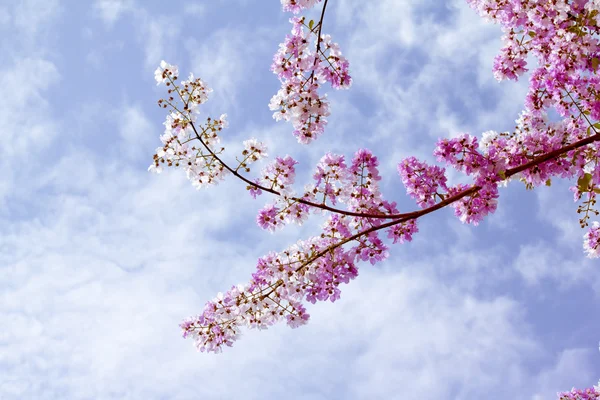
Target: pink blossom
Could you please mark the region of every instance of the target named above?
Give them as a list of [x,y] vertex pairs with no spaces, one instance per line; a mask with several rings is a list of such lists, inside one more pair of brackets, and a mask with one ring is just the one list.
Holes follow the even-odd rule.
[[173,80],[176,80],[178,76],[178,70],[177,66],[173,66],[162,60],[159,67],[155,70],[155,80],[157,81],[157,85],[160,85],[162,83],[168,83]]
[[[349,63],[342,54],[337,43],[332,42],[331,38],[328,34],[317,38],[317,33],[311,29],[307,29],[303,18],[294,17],[289,20],[292,25],[291,35],[287,35],[284,42],[280,44],[279,49],[274,55],[271,69],[279,78],[282,85],[279,91],[272,98],[269,104],[269,108],[274,111],[273,118],[278,121],[282,120],[291,121],[294,128],[293,133],[299,143],[309,144],[323,133],[329,114],[329,103],[326,96],[318,93],[322,83],[329,82],[334,89],[350,88],[352,81],[349,71]],[[284,9],[295,12],[315,4],[314,0],[304,1],[297,0],[284,3]],[[313,34],[315,41],[311,42]]]
[[398,242],[401,244],[405,242],[409,242],[412,241],[412,236],[419,231],[415,220],[413,219],[400,224],[394,226],[388,229],[388,238],[392,239],[394,244]]
[[586,389],[577,389],[573,388],[570,392],[561,392],[557,393],[559,400],[596,400],[600,399],[600,382],[599,385]]
[[584,236],[583,246],[586,253],[589,258],[600,258],[600,222],[594,221],[592,226]]
[[443,168],[436,166],[430,166],[423,162],[418,161],[415,157],[409,157],[398,164],[398,171],[405,186],[408,194],[416,200],[418,205],[424,208],[435,204],[436,200],[435,196],[447,192],[446,183],[447,179]]
[[322,0],[281,0],[282,5],[283,7],[283,11],[287,11],[296,14],[303,10],[308,9],[314,6],[318,2]]
[[[306,186],[300,199],[294,195],[296,161],[291,156],[277,157],[268,164],[257,179],[241,178],[246,183],[255,182],[277,197],[260,211],[256,219],[259,227],[272,231],[292,222],[300,224],[317,211],[323,214],[325,221],[318,234],[278,252],[272,252],[259,259],[255,271],[246,285],[235,286],[208,302],[200,315],[185,320],[180,324],[184,337],[191,337],[200,351],[218,352],[238,339],[242,328],[264,329],[284,319],[293,328],[303,325],[310,319],[305,307],[306,302],[335,301],[341,297],[343,287],[358,275],[358,262],[367,261],[373,265],[389,257],[387,245],[381,240],[379,230],[384,230],[394,243],[411,241],[417,230],[416,218],[449,204],[462,222],[476,225],[497,209],[500,183],[518,179],[529,188],[550,184],[553,177],[577,180],[571,188],[584,216],[579,222],[586,227],[589,216],[600,213],[593,208],[600,188],[599,144],[573,145],[600,132],[600,78],[599,1],[576,1],[466,0],[482,16],[501,25],[504,43],[494,61],[493,74],[498,80],[517,79],[527,72],[527,60],[537,62],[532,68],[524,109],[511,132],[486,131],[481,139],[468,134],[438,140],[434,154],[444,166],[430,165],[411,156],[398,164],[398,171],[409,195],[425,210],[398,217],[397,203],[385,201],[380,190],[379,160],[367,149],[359,149],[347,166],[344,156],[328,153],[321,158],[313,175],[314,183]],[[274,118],[291,122],[299,143],[310,143],[323,133],[331,109],[322,86],[328,84],[335,89],[348,88],[352,84],[348,61],[330,37],[302,18],[290,18],[292,28],[274,56],[271,68],[281,81],[281,87],[269,102]],[[230,170],[239,178],[250,162],[266,157],[266,148],[255,139],[246,140],[238,169],[227,167],[221,159],[220,132],[227,127],[226,115],[200,123],[198,119],[199,108],[208,98],[210,90],[202,80],[190,76],[187,81],[177,83],[178,68],[163,61],[155,73],[156,82],[166,84],[168,97],[159,101],[160,108],[170,108],[150,171],[159,172],[165,167],[181,167],[197,188],[218,183]],[[589,257],[600,257],[600,222],[594,221],[584,237],[583,247]],[[283,10],[296,13],[314,6],[319,0],[282,0]],[[598,399],[597,387],[560,394],[561,399]],[[470,184],[450,184],[446,175],[449,166],[469,177]],[[249,184],[250,193],[254,198],[264,190]]]
[[285,157],[276,157],[274,161],[268,165],[262,172],[261,184],[270,188],[278,190],[282,193],[290,193],[295,179],[295,166],[299,163],[287,154]]
[[279,209],[273,205],[267,205],[261,210],[259,212],[256,219],[258,225],[262,228],[270,231],[274,231],[277,227],[281,226],[281,222],[279,221],[278,214]]

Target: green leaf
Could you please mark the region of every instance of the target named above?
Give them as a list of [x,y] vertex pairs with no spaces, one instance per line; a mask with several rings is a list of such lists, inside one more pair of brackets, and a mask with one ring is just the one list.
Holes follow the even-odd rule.
[[579,178],[577,182],[578,190],[581,192],[587,192],[589,191],[589,187],[592,179],[592,175],[588,173],[585,173],[584,176]]
[[534,37],[536,36],[535,32],[531,31],[530,32],[529,30],[528,35],[533,38]]
[[315,21],[311,19],[309,22],[309,26],[308,24],[310,30],[312,30],[315,22],[313,22]]
[[548,179],[545,183],[546,186],[550,187],[551,185],[551,179]]
[[505,171],[499,171],[498,174],[504,181],[506,179],[506,175]]
[[591,59],[592,67],[595,74],[598,69],[599,64],[600,66],[600,59],[599,59],[595,57]]
[[594,128],[600,129],[600,122],[593,124]]

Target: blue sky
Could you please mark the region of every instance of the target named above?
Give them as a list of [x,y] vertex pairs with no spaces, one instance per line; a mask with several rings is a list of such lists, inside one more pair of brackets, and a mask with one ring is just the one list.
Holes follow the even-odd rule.
[[485,23],[462,1],[330,0],[325,26],[350,60],[354,84],[349,91],[330,93],[332,115],[325,135],[308,147],[295,143],[290,124],[274,122],[267,104],[280,85],[269,69],[273,53],[290,27],[278,1],[220,0],[211,1],[71,0],[0,0],[0,98],[0,294],[0,398],[5,399],[414,399],[553,399],[558,390],[590,386],[600,379],[599,262],[584,258],[582,235],[568,182],[555,181],[551,187],[528,192],[517,182],[502,190],[498,212],[477,227],[463,225],[446,209],[420,220],[420,231],[411,244],[392,247],[390,260],[378,265],[362,264],[358,279],[343,289],[341,301],[310,306],[311,323],[295,331],[281,325],[262,332],[250,331],[232,348],[220,355],[199,354],[180,334],[179,321],[199,311],[217,292],[248,279],[258,257],[318,232],[319,218],[273,235],[258,228],[253,219],[267,198],[252,199],[233,178],[209,190],[196,191],[179,170],[156,175],[146,172],[162,132],[163,112],[155,104],[163,94],[152,75],[162,58],[204,79],[214,90],[203,115],[229,114],[230,126],[221,137],[232,154],[250,136],[266,141],[270,155],[290,154],[300,161],[297,184],[307,183],[318,159],[329,149],[350,156],[361,146],[373,150],[380,158],[383,194],[406,211],[417,208],[405,195],[395,168],[399,159],[412,155],[430,160],[437,137],[512,128],[522,106],[527,81],[497,84],[491,73],[492,59],[500,45],[500,28]]

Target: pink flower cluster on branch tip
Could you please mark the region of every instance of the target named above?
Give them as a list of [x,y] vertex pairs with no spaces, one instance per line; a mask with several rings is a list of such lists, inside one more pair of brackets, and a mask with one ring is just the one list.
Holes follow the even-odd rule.
[[244,149],[242,152],[242,160],[238,159],[238,166],[235,171],[242,169],[246,172],[250,172],[250,164],[251,164],[260,160],[268,157],[267,150],[267,146],[263,143],[254,138],[243,141]]
[[[597,133],[600,126],[600,78],[597,73],[600,63],[600,45],[597,37],[600,32],[600,3],[595,0],[536,2],[523,3],[519,0],[466,0],[469,4],[483,16],[501,24],[505,34],[503,38],[505,45],[495,60],[494,73],[498,79],[517,79],[526,69],[526,58],[531,57],[537,60],[538,64],[531,74],[529,90],[525,100],[526,108],[517,127],[517,141],[503,148],[513,150],[513,158],[524,157],[523,151],[517,152],[517,146],[525,148],[531,153],[551,151],[565,144]],[[529,188],[545,183],[549,185],[552,175],[568,178],[577,177],[577,186],[571,187],[576,201],[583,201],[576,211],[581,215],[580,222],[582,227],[589,226],[589,217],[599,215],[595,205],[600,183],[600,175],[597,171],[598,147],[597,143],[584,150],[572,151],[567,156],[523,172],[521,176]],[[584,246],[589,257],[597,257],[593,244],[587,239],[596,237],[593,228],[585,236]],[[546,113],[553,108],[564,120],[554,124],[547,123]]]
[[[217,183],[222,180],[227,171],[217,157],[224,149],[215,147],[220,141],[219,132],[228,126],[225,113],[218,119],[207,118],[205,124],[199,124],[199,132],[195,126],[199,106],[208,100],[208,95],[212,90],[200,79],[190,74],[189,79],[178,84],[178,68],[163,61],[155,72],[155,79],[159,85],[164,83],[168,88],[168,97],[158,101],[159,107],[172,109],[166,118],[164,134],[160,136],[163,146],[156,149],[153,164],[149,167],[150,171],[160,173],[164,166],[177,167],[182,167],[185,171],[189,180],[198,188]],[[197,139],[201,139],[205,147],[192,144]]]
[[335,205],[337,200],[344,202],[349,200],[349,183],[351,179],[351,173],[348,169],[345,163],[345,159],[343,155],[337,155],[329,153],[322,157],[313,176],[315,184],[309,188],[313,195],[320,198],[323,204],[328,201]]
[[291,12],[295,14],[299,13],[300,11],[308,9],[313,7],[317,3],[322,0],[281,0],[283,11]]
[[[294,127],[294,135],[300,143],[308,144],[322,134],[327,123],[326,117],[330,115],[329,110],[329,103],[325,95],[319,95],[319,89],[323,83],[328,82],[335,89],[349,88],[352,82],[349,72],[349,64],[347,60],[342,54],[338,44],[331,41],[330,35],[321,35],[322,19],[316,27],[313,20],[306,25],[304,18],[293,17],[289,20],[292,24],[292,34],[287,36],[274,57],[271,68],[274,73],[278,75],[282,85],[277,94],[272,97],[269,106],[274,112],[273,117],[277,120],[291,121]],[[313,5],[315,1],[309,2],[293,1],[293,11],[302,5]],[[311,44],[311,38],[314,34],[316,43]]]
[[[445,169],[437,166],[430,166],[423,162],[418,161],[415,157],[409,157],[398,164],[398,172],[401,176],[402,182],[406,188],[408,194],[416,200],[418,205],[424,208],[431,206],[436,203],[436,196],[440,197],[448,191],[446,184],[447,179],[445,173]],[[442,189],[442,195],[437,191]]]
[[[192,337],[200,351],[218,352],[238,339],[242,327],[264,329],[281,320],[294,328],[304,324],[310,319],[304,304],[341,298],[341,285],[357,277],[359,260],[374,264],[389,257],[388,246],[379,236],[382,230],[393,243],[409,242],[418,231],[416,219],[450,205],[462,222],[476,225],[498,208],[499,186],[518,179],[529,189],[549,184],[556,177],[576,180],[574,199],[582,202],[578,210],[582,227],[589,226],[589,219],[600,212],[594,208],[600,189],[600,79],[595,75],[600,64],[600,44],[597,38],[600,15],[597,1],[524,2],[520,0],[466,0],[478,13],[503,25],[505,45],[494,62],[494,75],[500,79],[516,79],[526,72],[526,58],[536,59],[539,66],[532,71],[525,107],[512,132],[485,131],[481,139],[468,134],[438,140],[433,154],[445,167],[430,165],[413,157],[400,161],[397,168],[402,182],[421,210],[399,214],[396,203],[385,200],[380,190],[379,159],[368,150],[360,148],[348,162],[343,155],[328,153],[321,158],[309,184],[297,196],[294,189],[297,161],[288,155],[274,158],[255,179],[246,178],[239,171],[250,172],[250,164],[267,157],[267,147],[256,139],[247,139],[236,169],[222,160],[224,148],[218,148],[220,131],[227,126],[226,116],[200,124],[197,120],[199,105],[206,101],[210,91],[202,80],[192,77],[178,85],[178,68],[163,61],[155,73],[156,82],[167,85],[168,97],[159,101],[159,106],[170,109],[161,138],[164,147],[158,148],[150,169],[159,173],[163,166],[183,167],[191,181],[199,187],[215,183],[228,173],[243,181],[253,198],[266,192],[276,197],[259,211],[256,220],[260,227],[272,232],[290,223],[302,224],[313,213],[323,213],[325,221],[319,234],[277,253],[270,253],[258,260],[256,271],[248,284],[236,286],[207,303],[201,315],[186,320],[181,325],[185,337]],[[348,63],[330,37],[320,33],[328,0],[324,0],[320,21],[306,23],[304,18],[291,18],[292,29],[274,58],[272,69],[280,78],[283,86],[270,103],[275,119],[291,120],[300,143],[309,143],[322,133],[329,113],[329,102],[318,91],[326,81],[335,89],[350,87]],[[600,257],[600,223],[595,221],[584,237],[584,249],[589,257]],[[316,0],[281,0],[284,10],[296,13],[316,5]],[[446,171],[449,166],[471,178],[472,184],[449,184]],[[562,119],[550,123],[547,115],[554,110]],[[563,395],[590,395],[581,391]],[[346,208],[332,208],[340,203]]]

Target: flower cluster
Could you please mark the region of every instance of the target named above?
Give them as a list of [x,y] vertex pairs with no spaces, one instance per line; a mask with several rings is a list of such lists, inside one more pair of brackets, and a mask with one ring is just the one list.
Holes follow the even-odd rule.
[[224,345],[230,346],[238,338],[241,327],[264,329],[281,320],[286,320],[287,324],[294,328],[306,323],[310,316],[300,301],[305,297],[324,299],[331,297],[333,302],[336,298],[335,289],[339,283],[348,281],[356,276],[356,269],[340,251],[327,257],[320,258],[318,262],[307,264],[314,253],[320,250],[317,238],[306,241],[302,241],[278,254],[272,253],[258,260],[256,271],[247,285],[234,286],[227,292],[208,302],[201,315],[185,320],[181,325],[184,337],[192,337],[199,351],[220,352]]
[[[294,135],[300,143],[308,144],[318,137],[322,133],[327,122],[326,118],[329,114],[329,103],[325,95],[319,94],[319,88],[325,82],[329,82],[333,88],[338,89],[351,87],[352,80],[349,74],[349,64],[347,60],[342,54],[337,43],[332,42],[330,35],[320,35],[320,25],[318,31],[312,20],[307,26],[304,18],[295,17],[290,19],[292,26],[292,34],[288,35],[275,55],[271,69],[279,78],[282,84],[280,90],[272,97],[269,106],[274,112],[273,116],[277,121],[282,120],[291,121],[294,127]],[[314,45],[310,45],[312,34],[316,39]],[[294,7],[300,7],[301,1],[294,2]]]
[[584,235],[584,239],[583,246],[585,251],[590,258],[596,258],[600,257],[600,222],[594,221],[590,230]]
[[398,164],[398,172],[401,176],[402,182],[406,188],[408,194],[416,200],[418,205],[424,208],[435,204],[436,196],[441,198],[440,188],[442,193],[446,193],[448,189],[446,185],[447,179],[443,168],[436,166],[430,166],[423,162],[419,161],[414,157],[408,157]]
[[260,160],[268,157],[267,150],[267,146],[263,143],[254,138],[243,141],[244,149],[242,152],[242,160],[238,159],[238,166],[236,170],[243,169],[247,172],[251,172],[250,171],[249,165]]
[[561,392],[557,393],[558,400],[600,400],[600,382],[598,386],[594,386],[590,388],[584,389],[583,390],[574,388],[569,392]]
[[311,8],[318,2],[322,0],[281,0],[282,5],[284,11],[291,12],[296,14],[303,10]]
[[274,161],[267,165],[262,172],[260,181],[263,185],[276,190],[282,193],[292,193],[292,186],[295,180],[295,166],[299,163],[287,154],[285,157],[276,157]]
[[[260,179],[256,181],[264,187],[277,191],[280,195],[276,199],[274,204],[267,204],[264,208],[259,211],[256,221],[259,226],[272,232],[288,223],[296,223],[300,225],[308,218],[309,208],[306,204],[301,203],[298,199],[294,197],[293,184],[295,180],[295,166],[297,162],[287,154],[285,157],[278,157],[263,170]],[[315,196],[303,196],[307,200],[311,199]]]
[[392,239],[394,244],[398,242],[401,244],[406,242],[410,242],[414,234],[418,232],[418,228],[416,222],[417,221],[413,219],[396,225],[392,227],[388,230],[388,238]]
[[[532,70],[529,88],[525,101],[525,109],[518,122],[514,133],[495,140],[492,146],[509,168],[528,163],[534,156],[554,151],[589,136],[598,135],[600,125],[600,77],[597,72],[600,65],[600,3],[596,0],[537,2],[523,2],[519,0],[466,0],[469,4],[483,16],[500,24],[505,32],[503,39],[505,44],[494,63],[494,75],[499,79],[516,79],[525,72],[528,58],[537,60],[537,66]],[[570,151],[564,156],[552,159],[521,172],[518,177],[530,188],[543,184],[550,185],[552,177],[577,178],[577,185],[571,188],[576,201],[583,201],[576,211],[581,215],[580,222],[582,227],[588,226],[588,218],[599,213],[594,207],[600,184],[600,174],[597,170],[598,160],[598,144],[594,143],[586,148]],[[557,122],[548,122],[547,114],[551,109],[564,119]],[[586,237],[594,237],[593,228]],[[590,256],[595,253],[587,251]]]
[[[193,185],[199,188],[216,183],[223,178],[228,171],[216,156],[223,150],[215,147],[220,142],[219,133],[228,125],[225,113],[218,119],[207,118],[205,124],[198,124],[197,117],[199,106],[208,100],[208,94],[212,91],[201,79],[195,78],[191,73],[188,79],[177,85],[178,75],[178,68],[163,61],[155,72],[155,79],[159,85],[163,83],[168,87],[168,97],[157,102],[161,108],[171,107],[171,111],[166,117],[164,134],[159,137],[164,146],[157,148],[152,165],[148,169],[159,174],[165,166],[182,167]],[[194,144],[196,140],[200,141],[203,145]]]
[[334,206],[337,200],[342,201],[347,200],[349,195],[348,191],[351,175],[345,163],[345,159],[343,155],[337,155],[328,153],[322,157],[313,176],[315,182],[315,186],[307,188],[318,198],[321,198],[324,205],[328,199]]
[[[201,124],[198,120],[199,106],[207,101],[209,95],[212,91],[203,80],[190,74],[188,79],[178,83],[178,67],[162,61],[155,72],[155,79],[158,85],[163,84],[167,86],[168,97],[158,101],[159,107],[171,110],[166,117],[164,134],[159,137],[164,146],[156,149],[153,162],[148,169],[153,172],[160,173],[165,166],[172,167],[182,167],[185,171],[188,178],[197,189],[218,183],[229,172],[237,173],[241,169],[249,173],[249,165],[268,156],[266,146],[254,138],[244,141],[244,149],[235,170],[227,166],[219,157],[224,151],[224,147],[217,147],[220,143],[220,132],[228,126],[227,115],[223,114],[217,119],[208,118]],[[260,190],[252,187],[254,195],[258,194]]]
[[[474,136],[462,135],[456,138],[440,140],[434,152],[437,159],[474,178],[473,186],[459,185],[449,188],[445,194],[436,190],[446,182],[443,170],[420,162],[412,157],[399,164],[398,170],[409,194],[424,208],[433,205],[438,197],[440,201],[474,187],[479,189],[451,204],[463,222],[476,224],[497,208],[498,184],[508,182],[507,171],[527,164],[539,156],[557,151],[569,144],[598,134],[600,114],[600,79],[596,74],[600,61],[600,43],[597,36],[599,30],[597,22],[600,9],[597,2],[583,1],[523,2],[519,0],[496,1],[492,0],[468,0],[469,4],[485,17],[500,23],[505,31],[505,45],[494,61],[494,74],[499,79],[516,79],[526,71],[527,57],[537,58],[538,66],[531,74],[529,91],[525,103],[526,107],[519,118],[514,133],[485,132],[481,144]],[[589,217],[600,213],[594,208],[596,196],[600,191],[600,172],[598,166],[598,144],[594,143],[584,148],[573,150],[523,169],[516,176],[530,189],[543,184],[550,185],[553,177],[578,178],[577,185],[572,187],[576,201],[584,201],[578,210],[582,227],[588,226]],[[551,123],[547,115],[552,108],[563,118]],[[593,229],[586,237],[595,238]]]
[[[155,74],[156,81],[168,87],[169,97],[158,102],[161,107],[171,107],[162,141],[164,146],[157,150],[151,170],[159,171],[163,165],[183,167],[192,181],[198,186],[214,183],[228,171],[245,182],[253,198],[267,191],[277,198],[259,211],[256,221],[261,228],[273,231],[289,223],[303,223],[311,212],[323,212],[326,220],[319,235],[300,242],[279,253],[270,253],[258,260],[257,268],[248,284],[236,286],[207,303],[201,315],[184,321],[181,326],[185,337],[193,337],[199,350],[218,352],[238,339],[242,327],[264,329],[283,319],[294,329],[310,319],[304,304],[340,299],[342,283],[347,283],[358,275],[357,263],[364,260],[373,264],[388,258],[388,248],[379,235],[382,230],[393,243],[407,243],[418,231],[416,219],[449,204],[462,222],[476,225],[496,210],[500,185],[517,178],[529,189],[542,185],[550,185],[553,177],[578,179],[572,189],[576,201],[584,201],[579,208],[581,226],[588,226],[588,218],[599,213],[594,207],[600,188],[600,132],[600,80],[595,73],[600,66],[599,1],[576,1],[466,0],[484,16],[503,26],[505,45],[494,61],[494,75],[499,79],[517,79],[527,71],[527,59],[536,59],[539,65],[532,72],[525,107],[512,132],[486,131],[481,139],[467,134],[439,140],[433,154],[446,168],[427,164],[411,156],[399,163],[397,170],[409,194],[422,210],[400,215],[395,203],[384,200],[379,187],[379,161],[369,150],[360,149],[347,164],[345,156],[328,153],[319,161],[312,182],[298,198],[293,194],[297,162],[290,156],[276,157],[254,181],[244,177],[238,171],[250,171],[249,165],[267,156],[266,147],[255,139],[246,140],[238,168],[228,167],[220,158],[219,133],[226,125],[225,116],[198,126],[195,115],[210,91],[201,80],[192,78],[177,85],[177,67],[163,62]],[[322,23],[293,17],[291,33],[280,46],[271,68],[283,85],[270,104],[275,119],[291,121],[299,143],[310,143],[324,131],[330,103],[318,91],[325,82],[337,89],[351,86],[347,61],[328,35],[321,35]],[[600,257],[600,222],[594,222],[584,237],[584,248],[589,257]],[[320,0],[282,0],[283,10],[297,13],[314,5]],[[449,166],[471,178],[472,184],[449,184],[445,171]],[[561,399],[597,398],[598,388],[560,394]],[[549,111],[560,117],[550,121]]]
[[[452,204],[456,215],[462,222],[477,225],[486,216],[496,210],[498,194],[498,183],[503,179],[502,174],[506,164],[491,145],[486,147],[487,155],[480,152],[477,138],[463,133],[458,137],[451,139],[442,139],[438,143],[434,153],[438,160],[444,162],[469,176],[474,176],[474,184],[481,188],[472,195],[467,196]],[[467,189],[462,184],[449,189],[448,197]]]
[[[225,345],[230,346],[239,336],[241,327],[264,329],[279,321],[286,321],[289,326],[297,327],[306,323],[309,317],[304,304],[328,300],[335,301],[341,297],[341,284],[348,283],[358,275],[357,262],[367,261],[373,264],[388,258],[388,249],[375,230],[382,222],[373,216],[397,212],[396,204],[383,200],[378,185],[380,178],[377,159],[370,151],[362,149],[355,154],[348,166],[343,156],[329,153],[322,157],[314,174],[315,184],[307,187],[302,199],[317,204],[336,199],[345,201],[349,210],[370,213],[364,216],[353,216],[337,214],[330,214],[324,224],[320,235],[298,243],[279,253],[270,253],[258,260],[257,269],[247,284],[233,287],[227,292],[207,303],[202,314],[184,321],[181,325],[184,337],[193,337],[199,351],[220,352]],[[276,190],[281,193],[273,204],[268,204],[258,213],[257,222],[262,228],[272,231],[291,222],[301,223],[315,207],[309,206],[292,196],[296,161],[289,156],[277,158],[265,168],[256,183],[269,190]],[[388,237],[395,243],[410,241],[417,230],[416,221],[413,219],[387,228]]]
[[[378,158],[370,151],[366,149],[360,149],[355,154],[349,169],[349,173],[351,177],[350,193],[348,202],[348,208],[353,211],[360,212],[370,212],[377,211],[383,213],[387,211],[388,204],[382,200],[382,196],[379,187],[379,182],[381,179],[378,168],[379,164]],[[361,222],[360,218],[357,222]]]
[[[340,285],[348,283],[359,274],[355,263],[360,260],[374,263],[387,257],[387,250],[375,233],[358,238],[351,224],[351,218],[346,216],[332,215],[326,221],[321,235],[298,243],[279,253],[270,253],[258,260],[256,271],[249,283],[232,287],[228,292],[218,294],[216,298],[206,304],[202,314],[185,320],[181,325],[184,337],[192,337],[199,351],[220,352],[224,345],[229,346],[239,338],[241,327],[264,329],[282,320],[293,328],[303,325],[310,319],[303,302],[329,301],[333,302],[339,299],[341,294]],[[405,226],[405,233],[400,234],[404,240],[410,240],[411,233],[416,231],[414,222]],[[346,242],[353,245],[346,248],[341,245]]]

